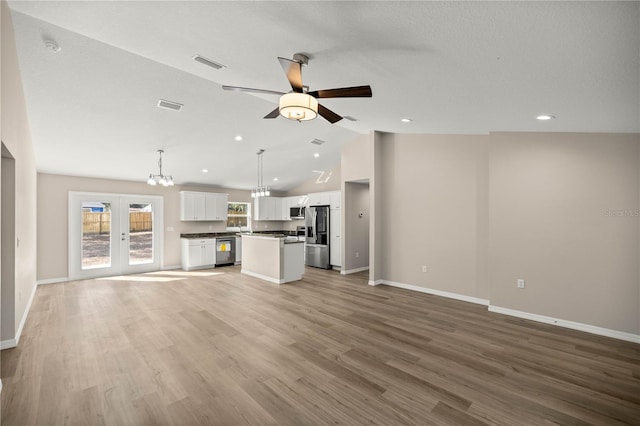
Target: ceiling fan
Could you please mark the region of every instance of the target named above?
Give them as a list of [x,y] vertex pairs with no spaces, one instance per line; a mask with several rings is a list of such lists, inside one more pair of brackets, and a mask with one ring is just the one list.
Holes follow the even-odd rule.
[[326,98],[367,97],[373,97],[370,85],[322,90],[309,91],[307,86],[303,86],[301,71],[303,65],[307,65],[309,60],[308,56],[301,53],[293,55],[293,60],[280,57],[278,59],[292,88],[288,93],[277,91],[242,87],[222,85],[224,90],[280,95],[279,106],[263,118],[268,119],[276,118],[280,115],[291,120],[304,121],[314,119],[318,114],[331,123],[339,122],[343,117],[339,115],[318,103],[317,99]]

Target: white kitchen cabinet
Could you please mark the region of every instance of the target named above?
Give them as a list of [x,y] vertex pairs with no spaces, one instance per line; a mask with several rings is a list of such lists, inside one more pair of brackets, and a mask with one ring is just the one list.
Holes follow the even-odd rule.
[[184,221],[199,220],[205,220],[205,198],[198,193],[194,192],[180,192],[180,202],[181,208],[180,219]]
[[322,205],[329,205],[333,209],[341,209],[341,191],[329,191],[327,192],[310,193],[308,196],[307,206]]
[[330,203],[330,193],[328,192],[320,192],[316,193],[310,193],[308,196],[308,206],[327,205],[331,204]]
[[333,192],[329,192],[330,202],[330,208],[333,209],[341,209],[342,200],[341,199],[342,194],[341,191],[331,191]]
[[297,207],[299,202],[300,197],[298,196],[293,196],[291,197],[286,197],[282,198],[282,220],[291,220],[290,209],[292,207]]
[[181,238],[181,259],[182,269],[187,271],[195,269],[211,268],[215,267],[215,238],[199,239],[193,239]]
[[259,197],[254,200],[254,220],[275,220],[282,221],[282,202],[281,198],[275,197]]
[[329,225],[330,243],[330,264],[335,267],[341,267],[341,253],[342,249],[341,226],[341,209],[330,209],[330,221]]
[[227,221],[227,206],[228,194],[213,193],[184,191],[180,191],[180,219],[183,221]]
[[226,221],[228,212],[228,194],[205,193],[205,220],[209,220],[218,221],[222,220]]

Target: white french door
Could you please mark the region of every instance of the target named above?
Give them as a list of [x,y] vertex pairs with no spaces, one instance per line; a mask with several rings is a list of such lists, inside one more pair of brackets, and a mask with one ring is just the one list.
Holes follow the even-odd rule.
[[69,192],[69,279],[92,278],[161,270],[163,215],[163,196],[144,196],[98,193]]

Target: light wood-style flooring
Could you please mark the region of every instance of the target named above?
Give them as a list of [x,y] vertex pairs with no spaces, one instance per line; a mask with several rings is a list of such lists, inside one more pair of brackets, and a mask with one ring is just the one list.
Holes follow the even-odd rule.
[[90,280],[39,286],[18,348],[2,351],[2,425],[323,425],[327,424],[442,425],[640,424],[640,345],[491,313],[482,306],[385,286],[368,287],[366,273],[343,277],[336,272],[307,268],[303,281],[279,286],[239,274],[238,266],[195,272],[170,271],[111,279]]

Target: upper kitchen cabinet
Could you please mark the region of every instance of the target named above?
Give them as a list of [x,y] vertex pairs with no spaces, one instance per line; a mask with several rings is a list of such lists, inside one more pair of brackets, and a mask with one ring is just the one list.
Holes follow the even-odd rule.
[[205,193],[205,220],[226,221],[228,214],[228,195],[226,194]]
[[254,220],[276,220],[280,221],[283,220],[282,205],[282,199],[277,197],[260,197],[254,199]]
[[341,209],[341,191],[331,191],[329,192],[324,192],[312,193],[308,195],[308,206],[321,205],[329,205],[333,209]]
[[330,193],[328,192],[320,192],[316,193],[310,193],[308,197],[308,206],[326,205],[330,205]]
[[200,192],[180,191],[180,203],[181,207],[180,214],[180,220],[185,221],[227,221],[227,210],[228,194],[212,193]]

